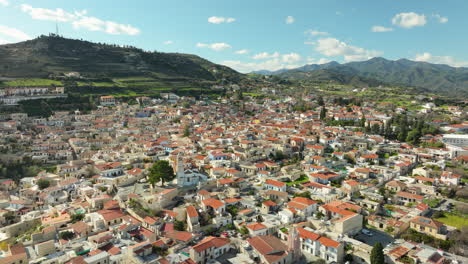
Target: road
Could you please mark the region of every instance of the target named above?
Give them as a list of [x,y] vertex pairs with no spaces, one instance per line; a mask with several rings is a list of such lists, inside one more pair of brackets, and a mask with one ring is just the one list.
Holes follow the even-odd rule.
[[372,234],[372,236],[368,236],[360,232],[353,238],[355,239],[365,243],[373,247],[375,243],[380,242],[383,246],[384,247],[393,242],[394,238],[385,232],[379,230],[373,229],[366,229],[369,230]]

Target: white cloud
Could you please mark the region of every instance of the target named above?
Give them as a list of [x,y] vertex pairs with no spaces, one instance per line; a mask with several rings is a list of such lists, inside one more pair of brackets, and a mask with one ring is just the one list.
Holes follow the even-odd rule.
[[266,70],[273,71],[281,69],[289,69],[296,68],[301,66],[303,65],[297,64],[289,64],[283,63],[281,59],[279,58],[275,58],[270,60],[259,62],[242,62],[237,60],[235,61],[224,61],[220,64],[222,64],[235,69],[240,72],[246,73],[254,71],[262,70]]
[[293,24],[295,22],[295,18],[292,16],[287,16],[285,20],[285,23],[288,24]]
[[54,9],[56,10],[41,8],[35,8],[30,5],[23,4],[20,6],[22,11],[29,14],[33,19],[40,20],[52,21],[69,22],[73,21],[86,14],[86,10],[78,11],[71,13],[67,12],[60,8]]
[[122,35],[120,34],[129,35],[137,35],[141,32],[139,29],[129,25],[120,24],[112,21],[106,21],[99,19],[95,17],[91,17],[84,16],[77,20],[72,22],[74,29],[80,29],[84,28],[90,31],[100,31],[105,32],[109,34],[116,35]]
[[394,30],[393,28],[389,28],[382,26],[373,26],[371,29],[372,32],[390,32]]
[[231,23],[235,21],[237,19],[233,18],[229,18],[213,16],[211,17],[209,17],[208,20],[209,23],[217,24],[226,23]]
[[252,58],[256,60],[266,59],[273,58],[277,58],[281,55],[277,52],[271,53],[271,54],[266,52],[262,52],[262,53],[255,54]]
[[435,56],[430,53],[426,52],[420,54],[419,53],[415,56],[414,60],[417,61],[428,62],[438,64],[444,64],[456,67],[467,67],[468,65],[468,61],[461,61],[457,60],[450,56]]
[[29,35],[17,29],[9,27],[2,25],[0,25],[0,36],[2,39],[3,44],[6,43],[21,41],[27,40],[32,38]]
[[9,6],[9,4],[8,0],[0,0],[0,5],[7,6]]
[[324,32],[316,30],[308,29],[310,30],[305,31],[305,35],[306,34],[314,36],[325,36],[330,34],[328,32]]
[[209,48],[215,51],[222,51],[228,49],[232,48],[231,47],[229,44],[225,43],[216,43],[208,44],[202,43],[198,43],[195,45],[199,48]]
[[343,56],[345,61],[360,61],[369,59],[374,57],[379,56],[384,53],[379,51],[369,50],[364,49],[359,47],[353,46],[334,38],[322,38],[317,41],[316,51],[326,56]]
[[173,41],[169,40],[167,41],[166,42],[165,40],[164,45],[169,45],[173,44]]
[[392,23],[395,25],[405,28],[411,28],[420,26],[424,26],[427,22],[426,16],[423,14],[418,14],[413,12],[409,12],[407,13],[400,13],[396,15],[392,18]]
[[290,54],[286,54],[282,55],[282,61],[286,63],[295,63],[302,60],[302,58],[299,54],[295,53],[288,53]]
[[308,63],[311,64],[324,64],[329,62],[332,61],[326,58],[321,58],[318,60],[315,59],[311,57],[308,57],[307,60]]
[[433,17],[435,17],[438,21],[440,23],[444,24],[448,22],[448,18],[446,17],[444,17],[439,14],[434,14]]
[[243,49],[235,51],[236,54],[242,54],[240,55],[245,54],[249,53],[249,50],[248,49]]
[[26,13],[30,15],[34,19],[39,20],[52,21],[67,22],[71,23],[75,29],[86,29],[90,31],[100,31],[115,35],[125,34],[126,35],[137,35],[141,32],[139,29],[130,25],[121,24],[116,22],[102,20],[96,17],[86,16],[87,12],[86,10],[78,11],[72,12],[74,13],[67,12],[60,8],[54,9],[56,10],[41,8],[35,8],[30,5],[22,4],[21,6],[21,10]]

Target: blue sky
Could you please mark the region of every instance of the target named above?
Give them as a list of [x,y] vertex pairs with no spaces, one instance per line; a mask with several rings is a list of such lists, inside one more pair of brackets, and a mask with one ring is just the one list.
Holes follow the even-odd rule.
[[148,50],[189,53],[196,54],[217,63],[228,65],[242,72],[264,69],[275,70],[282,68],[291,68],[312,63],[322,63],[333,60],[343,62],[364,60],[377,56],[393,59],[405,58],[457,66],[468,66],[468,15],[468,1],[464,0],[295,0],[165,0],[136,0],[132,1],[100,0],[61,1],[57,0],[0,0],[0,43],[10,43],[32,38],[55,31],[55,24],[58,20],[61,35],[72,38],[80,38],[92,41],[132,45]]

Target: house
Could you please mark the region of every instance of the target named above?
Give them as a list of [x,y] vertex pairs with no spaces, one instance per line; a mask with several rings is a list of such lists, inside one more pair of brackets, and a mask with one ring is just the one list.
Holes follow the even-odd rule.
[[255,253],[260,259],[260,263],[277,264],[288,264],[292,263],[293,259],[292,254],[288,251],[288,247],[278,238],[270,235],[264,236],[256,236],[252,237],[247,240],[248,244],[252,247]]
[[228,252],[230,248],[230,242],[228,238],[214,237],[211,236],[204,239],[195,245],[190,248],[190,258],[198,264],[204,264],[213,259],[215,259]]
[[395,195],[396,203],[402,205],[406,205],[409,203],[420,203],[423,201],[424,197],[424,196],[419,195],[407,192],[400,191]]
[[442,223],[433,219],[421,216],[417,216],[410,220],[410,228],[411,228],[421,233],[422,233],[441,239],[445,240],[446,238],[446,226]]
[[246,225],[247,229],[248,229],[251,236],[267,235],[268,234],[268,230],[267,226],[261,223],[256,222],[254,223],[253,223]]
[[453,185],[458,186],[460,182],[461,178],[461,175],[453,173],[454,172],[444,171],[441,176],[439,181],[447,185]]
[[300,239],[300,248],[306,259],[313,260],[310,256],[320,257],[326,261],[326,263],[342,263],[344,256],[344,243],[339,242],[312,232],[312,230],[308,228],[296,228]]
[[291,200],[291,201],[287,203],[287,206],[295,209],[298,215],[302,216],[303,220],[308,217],[313,215],[317,210],[317,202],[313,200],[303,197],[296,197]]
[[187,221],[188,231],[193,232],[194,230],[198,230],[199,226],[200,228],[199,219],[199,215],[196,208],[195,207],[190,205],[191,206],[187,206],[186,210],[187,214]]
[[264,184],[264,188],[268,190],[273,190],[277,191],[284,192],[287,190],[287,186],[286,183],[277,181],[276,180],[268,179],[267,179]]
[[391,191],[395,192],[399,192],[405,190],[406,186],[406,184],[400,181],[393,180],[385,184],[385,187]]
[[209,199],[202,200],[202,206],[204,210],[209,212],[211,211],[215,213],[216,214],[222,214],[225,212],[226,208],[225,203],[219,200],[213,198],[209,198]]

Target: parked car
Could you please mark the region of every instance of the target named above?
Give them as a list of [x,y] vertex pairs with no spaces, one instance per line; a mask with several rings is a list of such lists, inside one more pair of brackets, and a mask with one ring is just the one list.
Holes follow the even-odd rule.
[[368,236],[372,236],[373,235],[372,232],[366,229],[362,229],[361,232],[366,235]]

